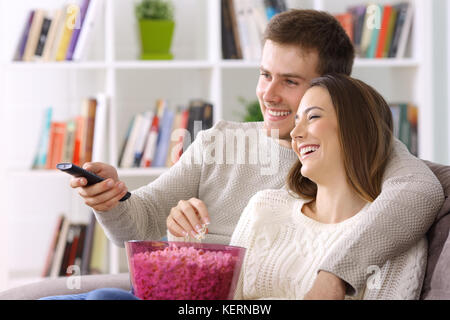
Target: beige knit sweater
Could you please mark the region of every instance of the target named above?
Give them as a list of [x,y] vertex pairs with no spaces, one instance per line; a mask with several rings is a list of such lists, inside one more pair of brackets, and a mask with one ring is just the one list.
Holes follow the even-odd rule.
[[[360,226],[366,224],[367,214],[370,204],[366,205],[358,214],[342,222],[335,224],[323,224],[306,216],[300,211],[306,199],[292,196],[286,189],[260,191],[251,198],[240,219],[231,240],[230,244],[247,248],[245,257],[235,295],[235,299],[302,299],[312,286],[320,267],[330,253],[337,249],[340,239],[353,237]],[[398,299],[403,300],[419,298],[425,272],[427,252],[426,238],[423,238],[404,253],[390,260],[382,266],[369,266],[370,276],[367,283],[355,298],[346,295],[346,299]],[[365,250],[371,251],[370,243]]]
[[[166,235],[166,219],[172,207],[176,206],[179,200],[186,200],[192,197],[201,199],[207,206],[211,222],[208,235],[204,242],[228,244],[241,214],[252,196],[263,189],[279,189],[285,184],[287,173],[297,158],[293,150],[280,146],[276,140],[266,136],[262,130],[262,123],[240,123],[220,121],[213,128],[199,133],[196,139],[172,168],[151,183],[132,192],[132,196],[127,201],[119,203],[115,208],[107,212],[95,212],[97,218],[109,238],[118,246],[124,246],[124,240],[156,240]],[[442,188],[437,179],[424,163],[410,154],[402,143],[396,140],[395,147],[383,180],[382,192],[367,211],[365,221],[351,237],[343,237],[321,265],[320,269],[334,273],[350,285],[350,294],[356,293],[364,287],[368,276],[367,269],[370,265],[383,265],[388,260],[400,254],[421,239],[432,223],[444,199]],[[241,141],[243,136],[247,137],[243,148]]]

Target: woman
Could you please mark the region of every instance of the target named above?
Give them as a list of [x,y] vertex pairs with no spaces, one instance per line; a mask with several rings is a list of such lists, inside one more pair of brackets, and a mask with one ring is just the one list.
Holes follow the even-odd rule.
[[[301,101],[295,120],[295,128],[291,131],[292,147],[299,159],[290,172],[285,189],[260,191],[252,198],[242,214],[230,244],[246,247],[247,251],[235,298],[240,299],[302,299],[312,286],[322,261],[344,235],[357,234],[368,222],[364,213],[381,191],[381,180],[392,149],[392,119],[389,107],[385,101],[374,89],[360,81],[343,75],[328,75],[313,80],[310,87]],[[400,256],[394,257],[382,266],[372,266],[367,271],[369,279],[364,292],[353,298],[376,299],[415,299],[419,297],[425,269],[427,248],[426,240],[422,239],[416,245]]]

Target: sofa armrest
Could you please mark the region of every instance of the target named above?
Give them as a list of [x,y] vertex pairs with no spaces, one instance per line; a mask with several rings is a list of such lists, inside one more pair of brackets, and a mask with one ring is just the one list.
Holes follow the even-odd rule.
[[33,283],[13,288],[0,292],[0,300],[35,300],[44,297],[58,295],[76,294],[90,291],[101,288],[120,288],[128,291],[131,290],[130,282],[128,273],[120,273],[122,274],[88,275],[81,276],[79,280],[79,288],[70,289],[67,283],[68,277],[61,277],[54,279],[48,279]]

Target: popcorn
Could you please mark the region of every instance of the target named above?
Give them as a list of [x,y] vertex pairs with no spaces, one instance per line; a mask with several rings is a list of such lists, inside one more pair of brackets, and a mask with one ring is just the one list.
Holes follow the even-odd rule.
[[163,299],[172,300],[220,300],[227,299],[233,279],[235,266],[238,258],[227,252],[203,250],[192,247],[182,247],[170,246],[160,250],[136,253],[131,257],[130,266],[134,279],[133,287],[134,293],[138,298],[146,300],[159,300]]

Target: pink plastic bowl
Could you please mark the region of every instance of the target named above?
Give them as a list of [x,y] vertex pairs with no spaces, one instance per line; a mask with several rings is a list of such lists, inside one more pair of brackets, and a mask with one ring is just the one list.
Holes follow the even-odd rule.
[[245,248],[232,246],[202,243],[151,241],[129,241],[125,243],[133,293],[137,297],[144,300],[224,300],[233,299],[245,252]]

